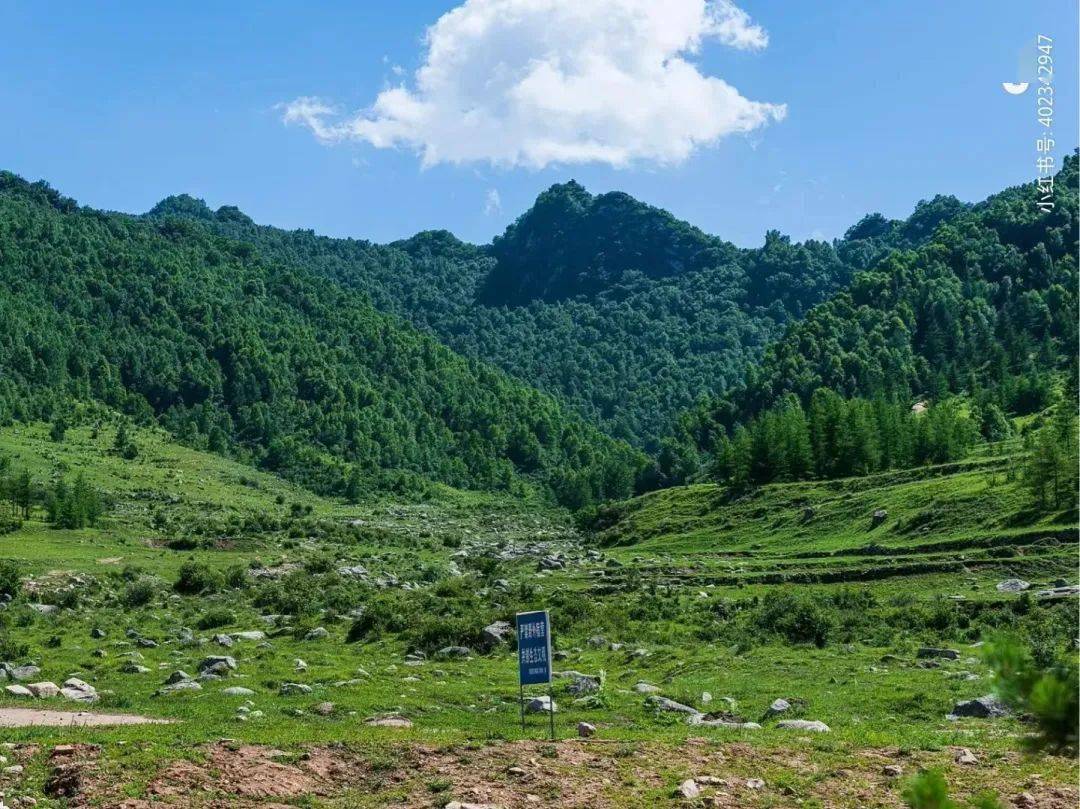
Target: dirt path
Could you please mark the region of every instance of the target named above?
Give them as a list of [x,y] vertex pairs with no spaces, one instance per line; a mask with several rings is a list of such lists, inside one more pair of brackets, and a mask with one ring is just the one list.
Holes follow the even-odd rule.
[[57,726],[88,726],[111,725],[150,724],[168,723],[169,720],[157,719],[139,715],[123,714],[107,714],[79,711],[61,711],[16,707],[14,708],[0,708],[0,727]]

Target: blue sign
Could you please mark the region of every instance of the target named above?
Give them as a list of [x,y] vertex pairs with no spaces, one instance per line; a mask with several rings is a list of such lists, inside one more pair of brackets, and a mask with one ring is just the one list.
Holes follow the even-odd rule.
[[551,682],[551,647],[550,622],[548,610],[521,613],[516,615],[520,685],[547,684]]

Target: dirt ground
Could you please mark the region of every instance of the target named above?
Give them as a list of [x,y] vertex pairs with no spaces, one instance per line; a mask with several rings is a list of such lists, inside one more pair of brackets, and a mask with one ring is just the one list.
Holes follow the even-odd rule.
[[[1007,773],[1014,770],[1020,754],[983,759],[976,765],[955,764],[955,751],[912,754],[891,750],[865,750],[846,758],[844,766],[817,763],[809,750],[764,750],[743,744],[720,745],[692,740],[681,747],[593,742],[512,742],[444,749],[414,744],[367,756],[340,746],[313,747],[300,754],[224,741],[200,749],[198,759],[163,762],[154,773],[127,773],[93,745],[61,745],[46,751],[34,745],[16,746],[12,752],[20,762],[42,757],[47,766],[44,794],[74,807],[102,806],[135,809],[168,806],[209,809],[304,806],[442,808],[455,801],[487,809],[529,807],[580,809],[673,805],[728,808],[761,806],[902,807],[898,779],[885,774],[885,765],[900,765],[905,776],[930,765],[944,768],[955,797],[969,796],[996,787],[1007,806],[1074,809],[1080,799],[1076,785],[1046,783],[1037,774],[1009,784]],[[674,792],[686,777],[696,777],[701,794],[690,801]],[[9,802],[21,792],[6,777],[3,783]],[[787,782],[784,773],[798,774],[799,780]]]

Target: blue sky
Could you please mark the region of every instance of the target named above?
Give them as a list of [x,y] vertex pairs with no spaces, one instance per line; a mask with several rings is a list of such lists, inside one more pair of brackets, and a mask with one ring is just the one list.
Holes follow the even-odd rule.
[[[491,165],[483,160],[422,166],[413,143],[378,149],[365,139],[321,143],[306,126],[284,125],[282,104],[314,95],[348,112],[368,107],[381,92],[402,82],[414,88],[413,72],[425,62],[424,30],[459,3],[450,1],[189,4],[130,2],[0,2],[0,110],[0,167],[49,183],[87,205],[141,213],[167,194],[189,192],[212,205],[235,204],[261,223],[387,241],[430,228],[446,228],[471,241],[487,241],[527,208],[540,190],[573,177],[595,192],[620,189],[743,246],[760,244],[768,228],[797,237],[837,237],[869,210],[903,217],[918,200],[943,191],[971,201],[1035,175],[1036,114],[1033,94],[1010,97],[999,86],[1032,72],[1036,34],[1054,36],[1057,157],[1077,146],[1077,5],[1074,0],[981,0],[793,3],[788,0],[743,0],[737,4],[768,36],[767,47],[735,47],[711,37],[688,59],[702,76],[722,78],[748,103],[786,104],[785,118],[699,146],[681,162],[649,156],[668,150],[661,135],[640,147],[640,134],[604,124],[600,138],[629,139],[647,156],[617,167],[607,162]],[[661,126],[643,125],[652,133],[673,118],[666,100],[653,100]],[[683,109],[671,137],[696,125],[695,109]],[[516,51],[512,31],[486,54]]]

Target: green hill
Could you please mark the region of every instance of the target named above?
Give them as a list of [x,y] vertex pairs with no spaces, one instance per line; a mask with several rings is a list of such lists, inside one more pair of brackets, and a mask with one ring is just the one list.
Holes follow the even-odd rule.
[[617,193],[594,196],[574,182],[551,187],[489,247],[465,244],[446,232],[427,232],[390,245],[317,236],[309,230],[287,231],[257,225],[231,205],[212,211],[201,201],[182,195],[165,199],[146,215],[151,219],[193,219],[225,235],[257,245],[261,254],[306,269],[366,294],[379,310],[399,314],[461,354],[490,363],[557,397],[610,434],[655,451],[675,417],[703,397],[721,392],[736,383],[787,323],[847,284],[852,275],[892,249],[921,245],[939,222],[955,217],[966,207],[948,196],[921,203],[908,220],[892,221],[878,215],[865,218],[836,244],[814,241],[798,244],[776,232],[768,232],[762,248],[746,250],[706,234],[666,212]]
[[376,311],[358,292],[262,253],[258,246],[218,235],[195,217],[144,220],[82,208],[46,187],[2,173],[0,189],[0,418],[62,418],[69,401],[99,401],[144,422],[153,419],[191,446],[231,453],[322,491],[357,497],[365,488],[423,489],[425,478],[460,487],[524,491],[537,485],[573,505],[629,493],[641,461],[635,451],[600,434],[548,397],[475,360],[463,358],[394,317]]

